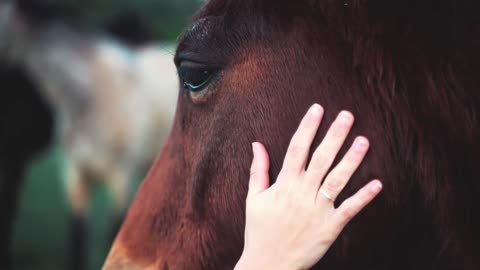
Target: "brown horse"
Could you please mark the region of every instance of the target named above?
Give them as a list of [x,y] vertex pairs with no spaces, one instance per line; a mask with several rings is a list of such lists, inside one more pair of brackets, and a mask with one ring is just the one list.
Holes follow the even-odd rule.
[[[271,156],[271,179],[276,179],[290,138],[304,111],[315,101],[327,107],[326,122],[331,122],[339,110],[346,109],[359,116],[349,142],[357,132],[365,135],[373,142],[369,155],[338,200],[338,204],[371,179],[378,177],[384,181],[385,192],[348,226],[327,254],[314,269],[468,269],[480,269],[480,172],[478,168],[480,149],[480,75],[480,33],[478,1],[462,0],[346,0],[342,1],[290,0],[210,0],[196,16],[192,26],[183,36],[177,49],[176,62],[182,84],[174,126],[166,145],[139,191],[105,264],[105,269],[233,269],[243,247],[244,209],[250,160],[250,142],[260,141],[266,144]],[[322,126],[317,141],[325,134],[326,126]]]

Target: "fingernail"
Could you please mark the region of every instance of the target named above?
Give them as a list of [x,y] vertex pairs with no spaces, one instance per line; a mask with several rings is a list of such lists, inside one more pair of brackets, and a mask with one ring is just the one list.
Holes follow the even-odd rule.
[[377,181],[374,182],[371,188],[371,190],[375,193],[377,193],[381,191],[383,187],[381,182],[377,180]]
[[351,113],[347,111],[342,111],[339,116],[340,119],[342,123],[349,124],[353,119],[353,117]]
[[322,107],[318,104],[315,104],[311,107],[310,112],[311,114],[315,116],[317,116],[321,114]]
[[369,145],[369,144],[368,140],[362,137],[358,138],[357,137],[355,144],[355,149],[358,151],[363,151],[367,149]]

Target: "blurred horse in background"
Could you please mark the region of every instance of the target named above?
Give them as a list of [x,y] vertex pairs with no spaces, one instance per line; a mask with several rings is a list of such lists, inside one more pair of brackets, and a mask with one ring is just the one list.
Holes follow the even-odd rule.
[[53,135],[53,115],[48,106],[37,90],[36,86],[28,75],[18,67],[6,64],[2,61],[0,65],[0,83],[2,87],[0,94],[0,211],[1,215],[0,222],[0,269],[10,269],[11,265],[10,245],[13,232],[12,231],[19,197],[25,172],[31,160],[40,152],[47,147]]
[[[2,216],[0,220],[0,269],[11,269],[11,243],[13,231],[13,222],[15,218],[20,191],[23,182],[25,171],[32,159],[47,147],[53,136],[53,114],[46,102],[38,92],[38,88],[29,75],[21,68],[12,63],[7,63],[0,53],[0,83],[2,87],[0,94],[0,212]],[[6,9],[1,6],[0,11],[0,36],[4,31]],[[0,42],[0,49],[3,49],[6,41],[2,38]]]
[[112,236],[117,232],[128,204],[129,187],[134,176],[149,167],[169,131],[175,108],[178,83],[172,54],[160,49],[138,34],[143,29],[116,32],[112,34],[89,31],[56,15],[51,6],[40,1],[19,0],[14,3],[2,3],[1,9],[3,29],[0,38],[2,53],[8,57],[8,61],[22,67],[33,79],[50,105],[56,112],[59,137],[65,152],[65,165],[66,192],[72,211],[72,269],[84,269],[86,245],[86,219],[92,186],[101,179],[107,186],[113,197],[115,209]]

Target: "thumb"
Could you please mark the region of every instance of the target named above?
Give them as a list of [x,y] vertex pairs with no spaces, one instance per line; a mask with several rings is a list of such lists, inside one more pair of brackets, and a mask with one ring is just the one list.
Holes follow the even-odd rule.
[[262,192],[266,190],[269,186],[269,173],[268,175],[269,167],[269,157],[267,152],[265,148],[261,143],[256,142],[252,144],[253,153],[254,157],[252,163],[250,172],[249,189],[249,193],[248,191],[249,196],[257,194]]

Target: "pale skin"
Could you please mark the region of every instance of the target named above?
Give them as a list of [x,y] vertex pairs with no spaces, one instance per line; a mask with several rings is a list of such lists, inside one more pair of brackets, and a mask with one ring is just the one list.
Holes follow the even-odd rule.
[[350,220],[354,217],[378,195],[382,189],[382,183],[378,180],[373,180],[354,195],[343,202],[339,207],[335,208],[333,203],[363,160],[369,148],[369,142],[367,138],[359,136],[336,167],[330,171],[333,162],[353,126],[354,118],[352,114],[346,111],[341,112],[331,126],[324,139],[315,151],[307,168],[306,165],[310,148],[322,120],[324,109],[316,103],[310,109],[301,122],[289,145],[282,169],[275,183],[269,187],[269,156],[264,146],[260,143],[253,143],[254,158],[252,162],[246,208],[245,248],[235,270],[258,270],[262,269],[293,270],[309,269],[322,258]]

